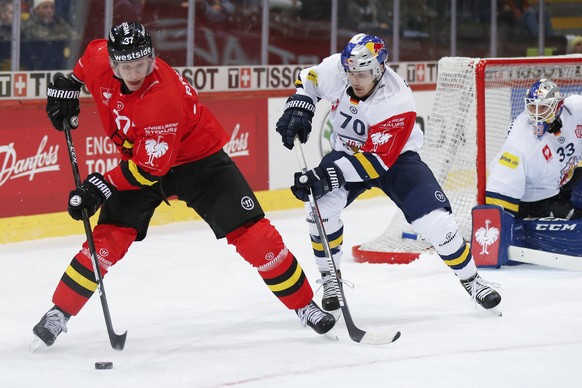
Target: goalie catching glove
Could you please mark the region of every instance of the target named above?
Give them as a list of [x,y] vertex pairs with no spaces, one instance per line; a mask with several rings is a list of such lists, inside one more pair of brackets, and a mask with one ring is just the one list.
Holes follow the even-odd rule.
[[82,84],[72,79],[66,78],[62,73],[56,73],[52,82],[50,82],[47,92],[47,98],[46,111],[51,122],[54,128],[60,131],[63,131],[63,120],[67,119],[72,129],[78,128],[78,116],[80,112],[79,97]]
[[301,172],[295,173],[294,179],[295,183],[291,188],[291,190],[295,197],[305,202],[309,201],[310,189],[315,199],[318,199],[330,191],[338,189],[346,183],[342,172],[334,163],[326,163],[304,173]]
[[107,200],[111,195],[113,189],[105,180],[101,174],[97,173],[91,173],[79,187],[69,193],[68,212],[71,217],[76,220],[81,220],[83,217],[82,210],[86,208],[89,217],[95,214],[105,200]]
[[276,124],[276,130],[282,137],[282,142],[287,149],[292,149],[294,145],[294,139],[297,135],[302,144],[307,141],[311,130],[311,124],[315,111],[315,105],[310,97],[298,94],[293,94],[286,101],[284,112]]

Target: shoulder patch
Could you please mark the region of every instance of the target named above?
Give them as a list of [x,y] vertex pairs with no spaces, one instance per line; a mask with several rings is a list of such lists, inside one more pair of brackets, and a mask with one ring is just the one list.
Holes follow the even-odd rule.
[[310,70],[307,75],[307,80],[308,80],[312,82],[317,86],[318,84],[318,75],[314,70]]
[[499,159],[499,164],[514,169],[519,165],[519,161],[520,161],[519,157],[508,152],[504,152]]
[[552,153],[550,148],[548,145],[544,145],[546,146],[542,149],[542,153],[546,161],[549,161],[551,158],[552,160]]

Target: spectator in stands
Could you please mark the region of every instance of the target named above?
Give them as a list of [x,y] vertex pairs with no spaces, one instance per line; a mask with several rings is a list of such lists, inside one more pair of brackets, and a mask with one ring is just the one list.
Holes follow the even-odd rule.
[[204,0],[202,3],[202,8],[204,15],[206,21],[213,24],[218,23],[222,23],[226,22],[230,19],[234,12],[235,7],[233,3],[229,0]]
[[22,36],[23,40],[75,40],[80,39],[80,35],[63,19],[55,14],[55,0],[34,0],[29,19],[24,22],[22,28]]
[[11,40],[12,34],[13,9],[13,5],[12,1],[5,0],[0,2],[0,41],[7,41]]
[[142,17],[143,9],[145,4],[145,0],[116,0],[114,3],[114,25],[128,20],[133,21],[142,22]]
[[[499,18],[506,20],[510,20],[516,32],[521,32],[536,37],[539,35],[540,26],[539,19],[539,7],[532,7],[527,0],[503,0]],[[544,8],[543,12],[544,20],[544,31],[546,36],[553,36],[554,32],[548,11]]]
[[571,44],[571,48],[569,51],[569,53],[574,54],[582,54],[582,36],[576,36],[572,39]]
[[359,31],[373,31],[376,33],[389,29],[389,12],[385,3],[378,0],[352,0],[355,7],[355,12],[350,11],[351,17],[357,21],[356,29]]
[[331,18],[331,0],[320,0],[318,1],[302,1],[301,6],[300,16],[302,20],[325,20],[329,21]]

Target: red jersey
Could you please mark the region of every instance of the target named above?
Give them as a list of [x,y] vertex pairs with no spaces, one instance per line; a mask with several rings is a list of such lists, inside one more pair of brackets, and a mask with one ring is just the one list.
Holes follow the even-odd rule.
[[86,85],[96,104],[104,130],[115,144],[122,155],[122,162],[116,167],[105,174],[105,178],[119,190],[133,190],[153,185],[174,166],[201,159],[220,150],[228,140],[227,134],[212,113],[204,105],[199,104],[196,90],[165,62],[157,57],[153,72],[146,77],[143,86],[137,91],[128,94],[121,92],[123,82],[115,77],[109,63],[107,40],[99,39],[91,42],[73,69],[74,76]]

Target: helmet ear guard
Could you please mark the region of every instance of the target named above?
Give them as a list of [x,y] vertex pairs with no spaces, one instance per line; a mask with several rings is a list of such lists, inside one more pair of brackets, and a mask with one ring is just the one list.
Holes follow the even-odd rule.
[[537,81],[527,90],[525,100],[525,109],[529,117],[529,123],[532,125],[534,134],[539,137],[551,128],[552,125],[559,116],[563,107],[563,98],[556,83],[547,79],[541,79]]
[[355,72],[370,71],[376,81],[383,75],[385,63],[388,57],[388,52],[384,41],[380,38],[376,36],[360,33],[351,38],[351,39],[341,53],[341,64],[345,72]]

